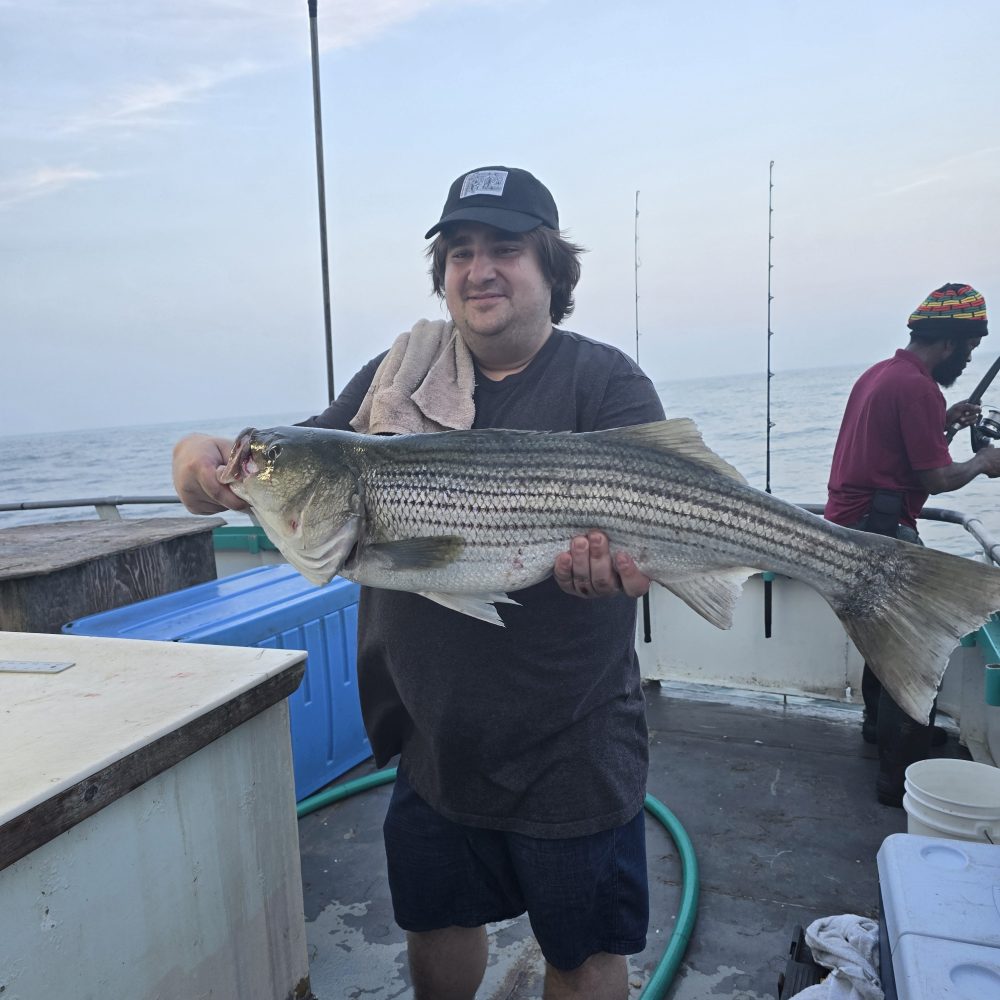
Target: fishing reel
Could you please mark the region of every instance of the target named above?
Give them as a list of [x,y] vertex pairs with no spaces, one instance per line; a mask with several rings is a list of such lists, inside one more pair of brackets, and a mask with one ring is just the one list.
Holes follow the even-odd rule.
[[970,425],[972,451],[977,452],[987,446],[993,441],[1000,439],[1000,409],[984,403],[981,407],[981,413],[976,423]]

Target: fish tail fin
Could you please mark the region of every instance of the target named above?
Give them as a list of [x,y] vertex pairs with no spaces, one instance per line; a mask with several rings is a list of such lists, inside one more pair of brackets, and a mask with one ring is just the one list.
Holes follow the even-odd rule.
[[883,567],[887,584],[875,600],[856,593],[839,602],[830,601],[852,640],[895,702],[913,719],[926,724],[950,655],[962,637],[985,623],[1000,606],[1000,571],[985,564],[894,539],[868,535],[879,547],[888,542]]

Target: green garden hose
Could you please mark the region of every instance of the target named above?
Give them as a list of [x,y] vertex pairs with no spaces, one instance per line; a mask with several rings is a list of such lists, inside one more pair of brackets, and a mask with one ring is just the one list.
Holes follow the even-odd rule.
[[[663,1000],[677,972],[690,940],[696,918],[699,883],[698,867],[693,844],[683,827],[671,811],[653,796],[647,795],[643,806],[668,832],[677,848],[681,860],[683,892],[675,928],[664,952],[638,1000]],[[297,817],[301,818],[319,809],[366,790],[395,781],[396,768],[389,768],[360,778],[331,787],[304,799],[297,806]]]

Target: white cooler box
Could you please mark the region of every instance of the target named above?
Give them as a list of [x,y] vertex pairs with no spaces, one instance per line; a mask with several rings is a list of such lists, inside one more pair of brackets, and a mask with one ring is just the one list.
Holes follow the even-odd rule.
[[1000,846],[897,833],[885,839],[877,857],[881,900],[880,943],[881,975],[887,1000],[1000,1000]]

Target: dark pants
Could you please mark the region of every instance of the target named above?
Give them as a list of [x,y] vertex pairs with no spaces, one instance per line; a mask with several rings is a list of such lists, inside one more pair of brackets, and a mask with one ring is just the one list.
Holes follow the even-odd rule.
[[[901,806],[904,789],[905,770],[910,764],[930,756],[936,705],[931,708],[929,724],[923,725],[910,718],[886,692],[866,662],[863,673],[862,690],[866,734],[874,728],[879,756],[879,773],[876,785],[877,799],[885,804]],[[916,530],[906,525],[897,525],[896,538],[917,544],[923,545]],[[869,530],[865,519],[853,526],[858,530]]]

